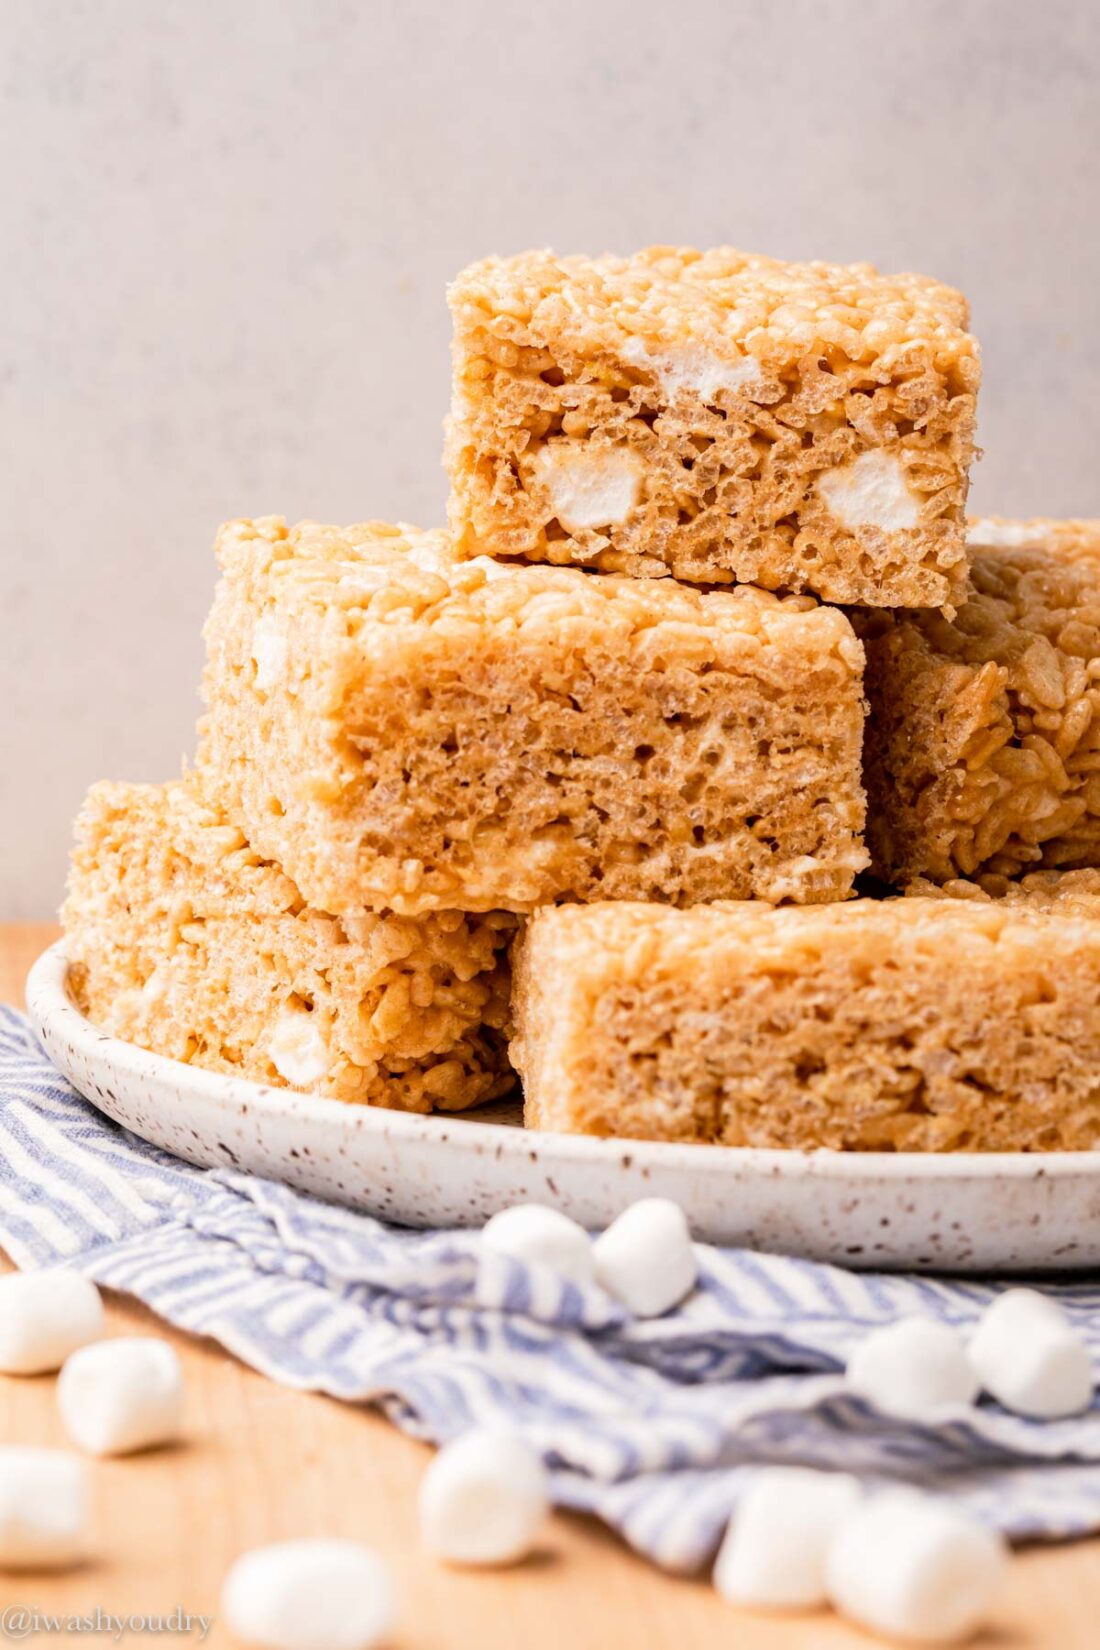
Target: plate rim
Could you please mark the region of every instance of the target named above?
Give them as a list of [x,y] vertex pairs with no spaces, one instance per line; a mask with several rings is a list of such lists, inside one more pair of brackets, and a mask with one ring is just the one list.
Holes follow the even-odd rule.
[[62,938],[50,945],[32,964],[26,980],[26,1013],[38,1037],[48,1032],[65,1037],[76,1053],[97,1063],[108,1060],[132,1077],[179,1083],[186,1073],[186,1085],[204,1098],[225,1101],[232,1092],[237,1106],[243,1092],[255,1108],[291,1122],[299,1120],[387,1134],[391,1140],[426,1141],[454,1145],[456,1121],[462,1125],[459,1137],[471,1147],[538,1156],[545,1141],[558,1159],[599,1164],[629,1152],[633,1166],[644,1168],[647,1163],[720,1173],[740,1169],[760,1176],[862,1180],[1058,1179],[1100,1176],[1100,1149],[1039,1153],[1007,1152],[987,1153],[847,1152],[830,1148],[771,1148],[644,1140],[626,1136],[596,1137],[549,1131],[530,1131],[516,1125],[483,1121],[462,1113],[422,1114],[348,1102],[209,1070],[150,1051],[100,1030],[72,1001],[67,982],[69,964]]

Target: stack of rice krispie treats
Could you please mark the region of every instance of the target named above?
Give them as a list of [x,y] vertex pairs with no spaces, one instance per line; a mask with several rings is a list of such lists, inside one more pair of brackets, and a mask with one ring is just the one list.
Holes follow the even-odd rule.
[[[917,1150],[1090,1148],[1100,1137],[1100,873],[1100,687],[1100,523],[965,522],[980,362],[962,296],[926,277],[659,247],[628,258],[494,257],[463,271],[452,287],[454,386],[445,451],[451,486],[448,531],[376,523],[339,528],[269,519],[228,524],[217,538],[220,581],[207,628],[206,708],[193,769],[172,786],[95,786],[81,815],[64,919],[75,996],[104,1029],[184,1061],[354,1101],[417,1110],[469,1108],[522,1080],[530,1127],[735,1145]],[[856,875],[870,868],[875,892],[855,896]]]

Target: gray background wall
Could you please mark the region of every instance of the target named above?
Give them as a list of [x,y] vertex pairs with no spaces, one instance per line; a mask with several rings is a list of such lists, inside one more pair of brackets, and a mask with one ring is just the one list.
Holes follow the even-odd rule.
[[0,0],[0,467],[0,918],[49,915],[58,901],[72,812],[93,777],[165,778],[190,747],[214,527],[228,515],[441,520],[440,424],[447,396],[446,277],[490,249],[627,250],[652,241],[736,245],[794,258],[861,259],[934,273],[968,290],[987,365],[974,507],[1008,513],[1100,513],[1100,6],[1086,0],[556,0],[540,7],[515,0],[290,0]]

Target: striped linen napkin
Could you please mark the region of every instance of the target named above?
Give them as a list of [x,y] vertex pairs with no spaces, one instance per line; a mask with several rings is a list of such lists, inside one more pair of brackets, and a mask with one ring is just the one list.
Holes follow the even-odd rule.
[[[21,1015],[0,1006],[0,1244],[21,1268],[63,1263],[140,1300],[173,1325],[213,1339],[276,1382],[379,1406],[400,1428],[438,1443],[477,1423],[505,1423],[524,1434],[550,1466],[557,1503],[597,1514],[644,1554],[667,1569],[694,1570],[711,1556],[738,1495],[762,1462],[839,1467],[877,1483],[896,1476],[956,1497],[1012,1538],[1067,1537],[1100,1527],[1100,1406],[1074,1420],[1035,1424],[988,1404],[956,1411],[935,1427],[887,1418],[844,1390],[838,1371],[864,1331],[904,1313],[924,1312],[965,1329],[999,1287],[979,1281],[858,1273],[800,1260],[700,1246],[701,1288],[680,1309],[659,1320],[635,1321],[597,1288],[584,1288],[480,1249],[476,1232],[403,1230],[243,1173],[192,1168],[107,1121],[58,1075]],[[1084,1332],[1100,1365],[1100,1283],[1090,1279],[1048,1286]]]

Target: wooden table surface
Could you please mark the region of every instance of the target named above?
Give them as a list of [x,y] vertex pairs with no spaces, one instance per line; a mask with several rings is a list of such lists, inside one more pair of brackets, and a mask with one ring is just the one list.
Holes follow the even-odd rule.
[[[0,1577],[0,1644],[5,1639],[4,1610],[24,1606],[50,1616],[93,1612],[216,1615],[220,1582],[231,1559],[251,1545],[292,1537],[336,1534],[361,1539],[383,1552],[397,1571],[402,1603],[393,1650],[687,1650],[728,1644],[742,1650],[850,1650],[873,1641],[826,1614],[766,1619],[725,1605],[705,1582],[668,1578],[640,1560],[594,1522],[570,1516],[555,1517],[542,1552],[521,1567],[492,1573],[450,1571],[427,1558],[417,1547],[415,1491],[429,1453],[369,1410],[279,1388],[247,1369],[213,1344],[161,1328],[182,1354],[188,1386],[187,1442],[168,1451],[93,1466],[97,1522],[95,1556],[81,1570],[62,1577]],[[995,1626],[978,1642],[1001,1650],[1095,1650],[1100,1644],[1100,1540],[1019,1554]],[[63,1443],[54,1411],[52,1378],[0,1378],[0,1442]],[[26,969],[56,931],[46,926],[0,927],[0,1001],[21,1002]],[[118,1297],[109,1304],[112,1331],[158,1330],[150,1314]],[[204,1642],[221,1646],[232,1642],[215,1621]],[[42,1634],[37,1642],[78,1642],[77,1634]],[[9,1614],[8,1637],[23,1636],[22,1617]],[[198,1627],[190,1638],[156,1639],[181,1645],[200,1641]],[[137,1646],[143,1638],[129,1633],[123,1642]],[[83,1635],[79,1643],[112,1642]]]

